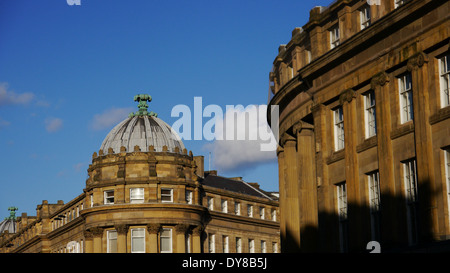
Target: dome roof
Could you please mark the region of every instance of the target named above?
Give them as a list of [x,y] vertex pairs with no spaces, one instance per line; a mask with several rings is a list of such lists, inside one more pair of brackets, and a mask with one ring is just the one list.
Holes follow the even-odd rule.
[[185,147],[179,136],[177,134],[169,125],[162,120],[158,118],[156,113],[151,112],[147,112],[148,105],[147,105],[146,101],[151,101],[151,97],[148,95],[136,95],[134,100],[139,102],[139,111],[135,113],[131,113],[128,118],[124,120],[114,127],[107,135],[102,144],[100,149],[107,153],[109,147],[113,149],[114,153],[119,153],[122,146],[125,146],[127,152],[132,152],[137,144],[142,152],[147,152],[150,145],[153,145],[155,151],[159,152],[163,151],[163,146],[167,146],[169,152],[173,152],[177,146],[181,152]]
[[0,234],[4,232],[4,231],[8,231],[10,233],[14,233],[16,232],[15,221],[12,219],[8,219],[8,218],[0,222]]

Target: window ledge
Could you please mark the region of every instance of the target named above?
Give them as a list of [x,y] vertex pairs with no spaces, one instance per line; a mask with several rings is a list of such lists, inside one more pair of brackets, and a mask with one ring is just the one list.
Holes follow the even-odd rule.
[[430,116],[429,121],[432,125],[439,122],[447,119],[450,118],[450,106],[446,106],[446,107],[440,109],[434,114]]
[[409,121],[406,123],[401,125],[392,131],[390,137],[392,140],[399,137],[403,136],[412,132],[414,132],[414,125],[413,121]]

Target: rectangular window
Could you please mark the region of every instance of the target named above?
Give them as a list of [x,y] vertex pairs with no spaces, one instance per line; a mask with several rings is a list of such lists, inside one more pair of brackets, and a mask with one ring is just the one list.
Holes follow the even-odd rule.
[[173,189],[167,188],[161,188],[161,201],[164,202],[173,202]]
[[369,5],[365,5],[360,11],[360,22],[361,30],[362,30],[368,27],[371,23],[371,16],[370,7]]
[[[445,176],[447,189],[447,193],[448,211],[450,217],[450,148],[446,148],[448,149],[444,150],[445,156],[444,160]],[[450,218],[449,216],[449,220],[450,222]]]
[[172,251],[172,229],[168,228],[164,228],[161,230],[160,237],[160,243],[161,253],[171,253]]
[[229,246],[228,241],[229,243],[229,237],[224,235],[222,238],[223,240],[223,251],[221,252],[225,253],[229,253]]
[[209,234],[208,243],[209,253],[215,253],[215,234]]
[[261,253],[266,253],[266,241],[262,240],[261,241]]
[[254,239],[250,239],[248,240],[249,248],[249,253],[255,253],[255,250]]
[[104,191],[104,204],[114,204],[114,190],[107,190],[109,191]]
[[449,92],[450,88],[450,55],[447,55],[439,59],[440,66],[439,64],[440,83],[440,87],[441,105],[442,108],[450,105],[450,96]]
[[185,195],[187,204],[193,204],[193,192],[189,190],[186,190]]
[[130,203],[144,203],[144,188],[131,188],[130,191]]
[[247,213],[248,217],[253,217],[253,206],[251,205],[247,205]]
[[336,151],[340,150],[344,148],[344,120],[343,111],[342,107],[339,107],[333,111],[334,113],[334,131],[335,145],[335,149]]
[[236,215],[240,215],[241,214],[240,209],[240,202],[235,202],[235,213]]
[[417,182],[416,163],[415,159],[403,162],[404,181],[405,195],[407,214],[408,236],[409,245],[413,245],[417,244],[417,232],[418,224],[417,219],[418,207]]
[[278,246],[277,242],[273,242],[272,245],[272,253],[278,253]]
[[107,253],[117,253],[117,231],[115,230],[109,230],[111,231],[107,231]]
[[272,221],[276,221],[277,220],[276,213],[276,209],[272,209],[272,213],[271,211],[272,217]]
[[408,121],[413,120],[413,97],[411,75],[410,73],[406,73],[398,78],[399,90],[400,107],[401,123],[404,123]]
[[375,99],[375,95],[373,90],[368,92],[364,95],[365,117],[365,124],[366,138],[372,137],[372,136],[376,135],[376,116]]
[[227,213],[228,211],[227,200],[221,200],[221,206],[222,212]]
[[338,46],[340,43],[339,27],[337,23],[335,26],[334,26],[329,30],[330,34],[330,49],[332,49]]
[[347,233],[348,228],[347,217],[347,194],[346,183],[344,182],[336,185],[337,199],[338,218],[339,222],[339,230],[340,248],[341,252],[346,252],[347,250],[347,238],[348,231]]
[[209,196],[207,197],[208,209],[212,211],[213,209],[214,211],[214,201],[213,197],[209,197]]
[[371,222],[371,230],[372,240],[380,241],[380,191],[379,176],[379,172],[375,171],[367,175],[368,179],[369,201],[370,212]]
[[93,207],[94,206],[93,195],[90,195],[90,207]]
[[131,252],[134,253],[145,253],[145,229],[143,228],[138,228],[136,229],[131,229]]
[[265,208],[264,207],[260,207],[260,219],[264,219],[265,217]]
[[187,233],[185,237],[185,248],[186,248],[185,252],[187,253],[191,253],[191,234],[189,233]]
[[236,237],[236,253],[242,253],[242,239],[240,237]]

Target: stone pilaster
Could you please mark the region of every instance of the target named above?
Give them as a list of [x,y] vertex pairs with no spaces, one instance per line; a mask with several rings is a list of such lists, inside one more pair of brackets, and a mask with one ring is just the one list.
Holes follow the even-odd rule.
[[419,240],[428,241],[431,239],[439,239],[439,226],[437,214],[437,201],[434,193],[437,192],[435,174],[433,170],[434,162],[431,126],[429,122],[430,112],[430,101],[428,89],[428,58],[426,54],[422,52],[418,52],[409,59],[407,63],[407,68],[410,72],[412,77],[413,105],[414,111],[414,122],[415,140],[418,188],[419,210]]
[[158,253],[158,235],[161,229],[161,228],[160,224],[148,224],[147,226],[147,230],[149,234],[149,247],[148,252],[151,253]]
[[118,225],[116,225],[115,228],[117,232],[117,252],[120,253],[126,253],[127,251],[127,237],[128,229],[129,229],[128,225],[122,224]]

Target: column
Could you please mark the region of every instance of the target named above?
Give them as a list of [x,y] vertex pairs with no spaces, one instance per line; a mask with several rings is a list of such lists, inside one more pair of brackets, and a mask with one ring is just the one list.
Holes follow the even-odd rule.
[[313,252],[317,251],[317,237],[318,221],[317,198],[317,189],[315,169],[315,151],[314,126],[306,122],[300,121],[293,126],[293,130],[297,137],[297,164],[299,167],[299,200],[300,222],[300,243],[301,251],[306,252]]
[[327,122],[327,117],[330,113],[326,106],[317,102],[312,105],[311,110],[314,121],[315,152],[316,164],[316,179],[318,188],[317,191],[318,208],[319,217],[318,222],[320,223],[318,228],[319,236],[319,248],[321,251],[332,252],[336,251],[336,247],[338,244],[338,239],[339,237],[334,219],[335,219],[335,214],[334,197],[335,199],[334,185],[329,185],[329,175],[326,161],[327,153],[330,149],[327,137],[330,129]]
[[299,206],[299,192],[298,171],[297,152],[296,148],[297,146],[296,139],[287,133],[284,133],[281,139],[284,149],[284,156],[285,190],[286,193],[285,198],[285,207],[284,211],[280,211],[284,218],[286,225],[286,230],[284,246],[282,245],[283,252],[299,252],[300,248],[300,223],[299,219],[300,215]]
[[148,248],[148,253],[158,253],[158,233],[159,233],[161,228],[160,224],[148,224],[147,226],[147,230],[149,234],[149,242],[150,243],[146,244]]
[[345,171],[347,191],[348,238],[348,243],[349,251],[359,251],[365,248],[367,241],[364,240],[364,225],[365,217],[369,217],[369,213],[364,211],[362,206],[366,207],[361,198],[361,187],[359,179],[359,171],[358,160],[356,151],[357,141],[357,130],[358,132],[356,117],[358,116],[358,112],[356,109],[356,101],[353,99],[356,98],[356,92],[350,88],[342,92],[339,99],[341,105],[342,105],[344,117],[344,136]]
[[375,97],[376,113],[377,139],[377,148],[380,186],[381,218],[381,244],[387,247],[393,246],[399,243],[403,235],[399,233],[400,228],[399,226],[400,212],[399,207],[403,208],[405,203],[400,203],[395,196],[402,195],[402,192],[396,192],[396,187],[395,183],[392,141],[390,137],[392,123],[391,119],[390,98],[390,94],[389,75],[383,71],[374,75],[371,81],[371,89],[374,90]]
[[120,225],[116,225],[115,228],[117,232],[117,252],[120,253],[127,253],[127,241],[128,225],[122,224]]
[[202,253],[202,249],[201,238],[204,229],[203,226],[198,226],[193,229],[193,253]]
[[284,211],[287,210],[286,197],[285,173],[285,160],[284,149],[280,146],[278,146],[277,151],[278,162],[279,180],[279,195],[280,195],[279,199],[280,221],[280,237],[281,247],[283,248],[286,242],[286,222],[285,215]]
[[418,52],[409,59],[407,65],[407,69],[411,72],[412,80],[415,140],[418,190],[419,210],[419,241],[429,242],[432,239],[439,239],[436,194],[436,184],[435,175],[433,169],[434,163],[431,126],[429,122],[430,112],[430,104],[428,87],[428,58],[424,52]]
[[85,240],[84,241],[85,245],[85,249],[84,252],[87,253],[93,253],[93,233],[91,231],[87,230],[84,231],[84,236]]
[[189,227],[189,225],[183,224],[177,224],[175,228],[177,244],[176,245],[176,253],[186,253],[186,233]]
[[93,253],[102,253],[102,242],[103,230],[102,228],[94,227],[96,228],[91,228],[90,231],[92,232],[93,236]]

